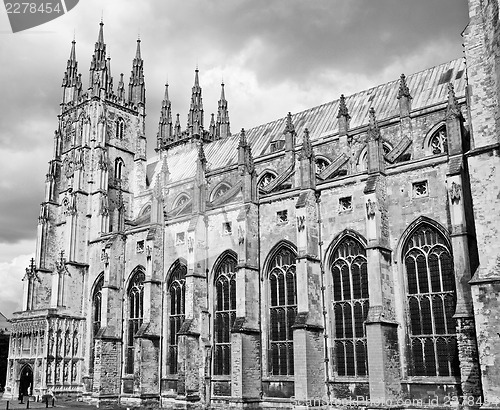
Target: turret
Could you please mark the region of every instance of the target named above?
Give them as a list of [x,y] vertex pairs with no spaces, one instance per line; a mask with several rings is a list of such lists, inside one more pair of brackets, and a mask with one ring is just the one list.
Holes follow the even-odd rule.
[[145,105],[145,85],[143,69],[143,61],[141,57],[141,53],[140,46],[141,40],[139,38],[137,42],[136,54],[133,63],[129,85],[129,102],[132,102],[138,105],[139,104]]
[[103,31],[103,23],[101,20],[97,42],[95,44],[95,48],[90,67],[89,80],[89,90],[92,96],[99,96],[100,92],[100,89],[107,89],[108,85],[108,63],[106,59],[106,46],[104,42]]
[[165,86],[165,93],[162,105],[159,123],[157,138],[157,151],[163,149],[174,140],[172,119],[171,110],[171,101],[169,100],[168,87],[168,82]]
[[77,100],[79,96],[79,92],[81,91],[81,82],[80,78],[78,74],[77,65],[76,54],[75,47],[77,41],[73,40],[69,58],[67,62],[67,66],[66,71],[64,74],[62,85],[63,89],[62,104],[66,104],[73,101]]
[[195,71],[195,78],[194,85],[192,88],[192,94],[190,108],[188,118],[187,130],[189,137],[195,136],[202,137],[204,132],[203,121],[203,115],[202,90],[199,85],[198,68]]
[[215,139],[225,138],[230,135],[230,125],[228,109],[228,103],[225,97],[224,82],[221,85],[221,94],[220,99],[218,102],[218,110],[216,126],[216,135]]

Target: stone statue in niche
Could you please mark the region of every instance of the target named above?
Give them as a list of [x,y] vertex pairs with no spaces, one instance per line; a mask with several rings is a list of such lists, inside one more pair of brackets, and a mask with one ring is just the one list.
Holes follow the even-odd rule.
[[65,335],[65,342],[64,355],[67,356],[69,354],[70,350],[70,335],[68,330]]
[[78,335],[76,331],[73,336],[73,356],[76,356],[78,353]]
[[52,330],[49,330],[48,350],[48,352],[49,355],[53,355],[54,353],[54,335]]

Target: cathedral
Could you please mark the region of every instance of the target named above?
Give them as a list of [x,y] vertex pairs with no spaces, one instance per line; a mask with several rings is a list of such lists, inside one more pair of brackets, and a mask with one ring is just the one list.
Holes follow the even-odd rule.
[[201,74],[195,69],[187,126],[173,113],[167,85],[162,103],[153,157],[147,158],[145,127],[145,80],[139,39],[127,87],[122,73],[115,87],[101,22],[86,87],[78,70],[74,40],[62,84],[62,99],[38,222],[36,254],[26,269],[22,310],[13,314],[6,380],[6,393],[71,396],[96,405],[110,404],[186,409],[280,409],[333,408],[345,405],[390,407],[459,404],[493,409],[500,401],[500,44],[499,0],[468,0],[470,21],[463,34],[466,56],[398,79],[250,129],[236,130],[231,123],[223,83],[216,115],[204,116]]

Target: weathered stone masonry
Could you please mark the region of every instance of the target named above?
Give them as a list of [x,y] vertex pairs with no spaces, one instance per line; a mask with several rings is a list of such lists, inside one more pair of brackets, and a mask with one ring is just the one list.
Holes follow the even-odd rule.
[[470,23],[464,32],[466,59],[452,61],[374,88],[250,129],[231,134],[225,85],[209,125],[205,123],[199,73],[196,69],[186,128],[173,113],[167,84],[161,110],[155,156],[146,159],[145,86],[139,39],[127,91],[122,74],[115,88],[101,23],[89,74],[89,89],[84,91],[73,42],[63,82],[63,97],[39,220],[36,255],[24,278],[23,311],[14,314],[7,372],[7,389],[13,396],[28,386],[35,393],[73,394],[95,404],[112,402],[178,408],[308,408],[319,402],[354,399],[359,403],[410,400],[460,395],[488,407],[500,400],[498,299],[500,292],[498,216],[500,169],[498,130],[500,121],[498,71],[498,1],[469,0]]

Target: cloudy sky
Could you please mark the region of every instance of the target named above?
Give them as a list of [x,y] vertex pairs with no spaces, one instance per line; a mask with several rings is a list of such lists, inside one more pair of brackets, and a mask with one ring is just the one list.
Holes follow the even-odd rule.
[[401,73],[409,74],[463,56],[461,33],[467,23],[467,0],[273,0],[81,0],[77,6],[65,15],[41,26],[12,35],[6,10],[0,4],[0,189],[0,311],[8,316],[20,307],[23,272],[34,252],[38,209],[43,196],[47,163],[52,154],[53,133],[57,125],[62,79],[74,34],[79,68],[87,88],[87,75],[101,16],[104,22],[104,38],[111,56],[111,66],[116,86],[121,72],[129,77],[138,34],[141,40],[147,91],[147,133],[150,153],[154,147],[156,130],[165,83],[168,79],[174,115],[178,111],[186,122],[194,71],[198,64],[206,116],[216,111],[221,79],[225,81],[232,131],[252,127],[338,98],[342,92],[347,95],[398,78]]

